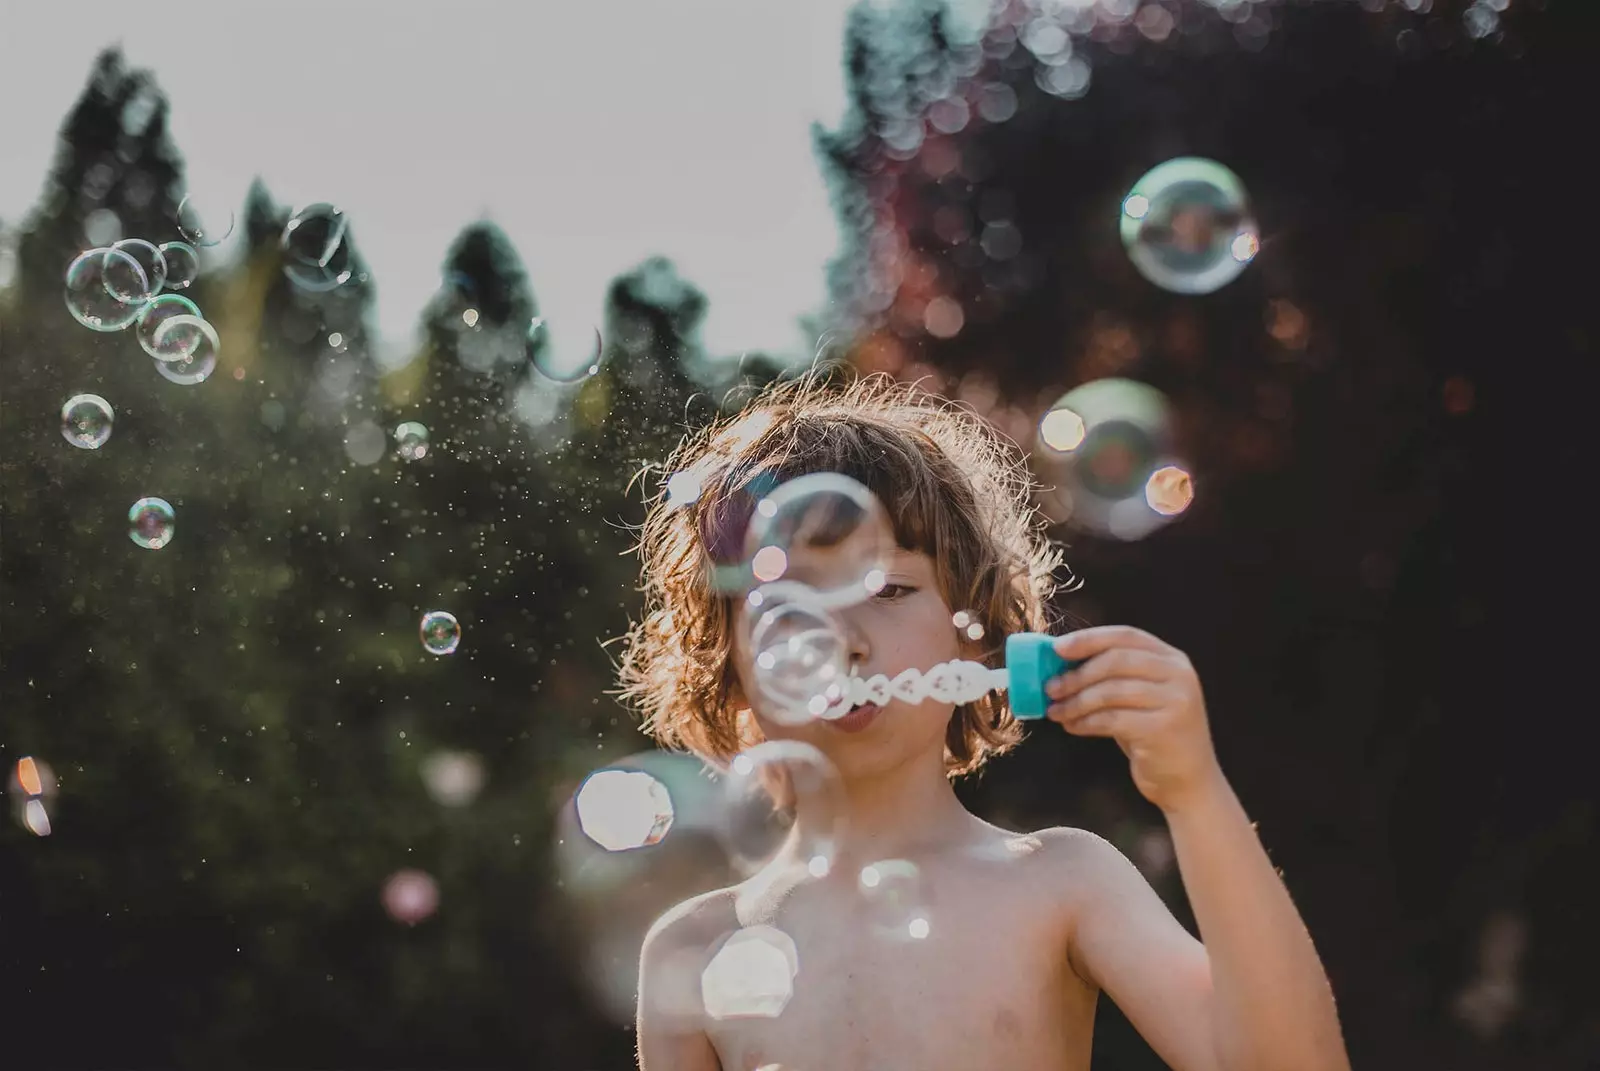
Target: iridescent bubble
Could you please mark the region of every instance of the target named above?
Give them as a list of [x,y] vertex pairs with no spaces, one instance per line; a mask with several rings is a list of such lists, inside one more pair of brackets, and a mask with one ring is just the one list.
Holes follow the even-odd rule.
[[130,539],[137,545],[146,549],[160,549],[169,544],[175,532],[175,515],[171,504],[158,497],[145,497],[135,502],[128,512]]
[[293,285],[310,292],[326,292],[337,288],[349,280],[353,273],[352,255],[346,237],[348,222],[343,210],[329,203],[316,203],[296,210],[286,224],[280,239],[283,272]]
[[1231,170],[1213,161],[1196,157],[1182,157],[1162,163],[1138,180],[1122,202],[1120,230],[1130,260],[1149,281],[1165,289],[1182,294],[1209,294],[1235,279],[1259,251],[1259,235],[1242,182]]
[[402,423],[396,427],[394,434],[400,456],[409,461],[418,460],[427,455],[429,445],[429,433],[427,428],[419,422],[409,421]]
[[113,409],[103,397],[92,394],[80,394],[66,400],[61,411],[62,431],[67,441],[76,447],[89,450],[97,449],[109,439],[113,425]]
[[1177,474],[1187,475],[1187,469],[1176,458],[1170,406],[1164,396],[1152,386],[1128,379],[1108,378],[1085,383],[1064,395],[1040,421],[1034,461],[1045,484],[1053,488],[1044,495],[1050,512],[1077,528],[1125,540],[1137,539],[1166,523],[1188,503],[1184,500],[1176,511],[1164,509],[1180,502],[1183,490]]
[[170,241],[160,245],[158,248],[166,264],[165,288],[170,291],[185,290],[193,284],[199,273],[199,252],[192,246],[184,242]]
[[214,327],[200,316],[180,314],[167,317],[158,324],[154,333],[154,344],[157,350],[166,352],[187,350],[188,356],[175,360],[166,361],[158,359],[155,363],[158,373],[171,382],[181,385],[194,385],[206,380],[215,369],[220,348],[220,340]]
[[422,870],[409,868],[396,872],[385,883],[382,893],[382,901],[386,911],[396,922],[414,926],[436,912],[440,899],[438,886],[432,876]]
[[191,357],[204,338],[201,331],[192,326],[165,332],[158,341],[159,329],[170,319],[177,316],[200,317],[200,310],[194,302],[181,295],[168,293],[157,296],[140,309],[135,328],[135,335],[143,349],[154,358],[161,362],[184,361]]
[[673,802],[665,784],[644,770],[612,768],[596,771],[585,780],[575,795],[574,803],[579,826],[589,839],[610,853],[657,845],[671,829],[675,815]]
[[425,613],[422,617],[419,630],[423,646],[429,653],[440,656],[453,653],[458,647],[462,635],[459,623],[455,616],[446,611],[435,610]]
[[224,206],[198,202],[192,194],[187,194],[180,203],[177,213],[177,226],[186,241],[198,247],[215,246],[227,238],[233,231],[235,224],[235,213]]
[[708,961],[701,975],[701,998],[706,1016],[716,1020],[778,1017],[792,998],[800,966],[798,951],[793,939],[776,927],[762,924],[741,928],[728,936]]
[[813,589],[821,606],[835,608],[861,603],[883,588],[888,561],[894,547],[894,531],[882,507],[870,490],[852,478],[834,473],[813,473],[784,482],[757,502],[748,528],[744,559],[756,584],[785,580],[799,581]]
[[914,863],[899,859],[889,859],[875,862],[863,867],[858,876],[858,890],[865,904],[869,924],[876,936],[889,941],[913,941],[925,939],[930,931],[928,900],[921,873]]
[[604,342],[599,329],[589,328],[573,337],[556,332],[544,317],[535,317],[529,324],[526,334],[526,351],[536,371],[543,376],[560,383],[574,383],[599,373],[604,351]]
[[746,640],[760,714],[782,724],[801,724],[817,718],[836,717],[848,712],[849,652],[841,624],[821,605],[813,590],[802,584],[782,581],[762,586],[748,596],[742,605],[740,627]]
[[832,871],[845,812],[844,791],[836,768],[816,746],[793,740],[772,740],[758,744],[735,757],[721,778],[723,801],[718,834],[734,866],[751,874],[781,855],[801,867],[812,878],[824,878]]
[[119,281],[113,285],[120,291],[142,288],[148,291],[148,282],[138,262],[125,251],[96,248],[80,254],[66,270],[64,295],[67,308],[75,320],[94,331],[111,332],[125,329],[134,322],[140,311],[140,306],[126,304],[113,297],[107,282],[107,267]]
[[[164,256],[156,245],[143,239],[127,238],[114,243],[107,252],[103,267],[105,286],[112,297],[124,304],[144,305],[165,286],[168,270]],[[122,258],[112,258],[113,252],[120,252],[138,263],[141,271],[136,274],[124,271]]]

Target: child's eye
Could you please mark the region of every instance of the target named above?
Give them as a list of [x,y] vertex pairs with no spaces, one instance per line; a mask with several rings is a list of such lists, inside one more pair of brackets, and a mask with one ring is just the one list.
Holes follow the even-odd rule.
[[915,593],[916,589],[907,585],[887,583],[875,594],[877,598],[890,601]]

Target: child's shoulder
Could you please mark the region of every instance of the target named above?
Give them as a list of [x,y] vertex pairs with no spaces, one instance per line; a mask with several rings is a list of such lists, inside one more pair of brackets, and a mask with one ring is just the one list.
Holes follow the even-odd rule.
[[644,944],[646,952],[703,945],[737,926],[736,901],[739,887],[728,887],[705,892],[686,899],[663,913],[652,925],[646,935]]
[[1077,827],[1055,826],[1024,833],[1020,833],[996,828],[990,845],[999,847],[1003,857],[1034,866],[1071,868],[1078,871],[1088,868],[1112,866],[1126,859],[1117,848],[1098,834]]

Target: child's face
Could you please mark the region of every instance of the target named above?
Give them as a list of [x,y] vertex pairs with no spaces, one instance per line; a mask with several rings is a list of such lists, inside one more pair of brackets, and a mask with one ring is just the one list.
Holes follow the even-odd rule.
[[[865,678],[880,674],[892,678],[909,667],[924,672],[939,663],[973,655],[964,648],[952,621],[953,613],[938,585],[935,564],[926,554],[897,549],[887,562],[885,586],[869,600],[834,612],[844,631],[853,675]],[[946,727],[954,711],[953,705],[929,699],[913,704],[894,699],[862,725],[858,716],[838,723],[820,719],[800,725],[784,724],[764,714],[762,696],[753,679],[751,656],[742,637],[735,639],[733,656],[743,702],[750,706],[766,739],[796,739],[815,745],[829,757],[847,780],[872,776],[910,761],[941,762]]]

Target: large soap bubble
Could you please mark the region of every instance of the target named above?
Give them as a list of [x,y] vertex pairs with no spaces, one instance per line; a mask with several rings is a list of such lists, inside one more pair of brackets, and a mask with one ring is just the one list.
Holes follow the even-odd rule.
[[818,748],[799,741],[774,739],[757,745],[735,757],[720,781],[723,796],[718,833],[731,862],[739,870],[752,874],[782,854],[798,863],[811,878],[825,878],[832,870],[844,819],[845,799],[838,771]]
[[884,586],[888,560],[894,548],[894,531],[877,497],[858,481],[836,473],[812,473],[784,482],[756,503],[747,534],[744,560],[754,583],[765,584],[781,580],[801,582],[815,591],[817,604],[831,609],[866,601]]
[[79,449],[94,450],[103,445],[111,436],[114,419],[112,407],[103,397],[93,394],[79,394],[65,401],[61,412],[62,432],[67,441]]
[[1053,489],[1045,494],[1051,511],[1079,529],[1126,540],[1139,539],[1186,509],[1193,494],[1186,468],[1176,459],[1170,407],[1164,396],[1154,388],[1134,380],[1107,378],[1081,385],[1060,398],[1038,424],[1038,451],[1033,455],[1044,483]]
[[69,312],[80,324],[100,332],[120,331],[131,325],[139,315],[142,306],[121,301],[113,293],[148,292],[148,278],[135,258],[122,250],[97,248],[86,251],[73,260],[66,271],[64,297]]
[[159,374],[171,382],[187,386],[204,382],[215,369],[220,349],[219,337],[213,325],[201,317],[187,314],[177,314],[164,318],[154,330],[154,352],[185,353],[179,359],[167,360],[157,358],[155,365]]
[[814,718],[836,716],[846,711],[849,653],[843,629],[837,619],[822,606],[813,589],[798,583],[781,581],[758,588],[747,597],[742,608],[740,625],[748,644],[754,690],[758,693],[761,713],[783,724],[801,724]]
[[1259,251],[1259,237],[1242,182],[1231,170],[1213,161],[1196,157],[1182,157],[1162,163],[1139,179],[1121,203],[1121,236],[1133,265],[1153,284],[1180,294],[1202,294],[1216,291],[1239,275]]
[[107,259],[103,265],[106,286],[110,295],[125,304],[143,305],[164,288],[168,278],[168,265],[160,248],[144,239],[129,238],[114,242],[105,256],[111,258],[114,252],[119,252],[131,258],[139,264],[141,271],[136,275],[121,270],[121,263],[118,259]]
[[346,236],[348,222],[345,213],[339,207],[326,203],[315,203],[296,210],[286,224],[280,239],[283,272],[290,282],[301,290],[316,293],[331,291],[346,283],[353,273],[353,258]]
[[157,296],[142,307],[136,320],[135,335],[144,350],[158,361],[169,362],[189,360],[204,340],[203,332],[194,326],[165,331],[161,330],[167,321],[177,316],[201,317],[200,309],[193,301],[181,295],[168,293]]

